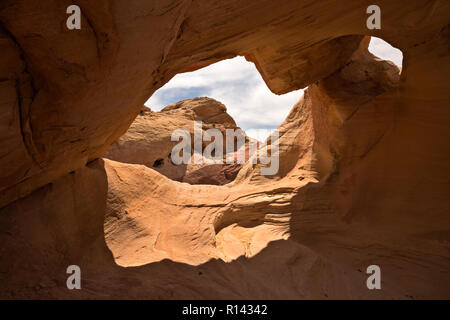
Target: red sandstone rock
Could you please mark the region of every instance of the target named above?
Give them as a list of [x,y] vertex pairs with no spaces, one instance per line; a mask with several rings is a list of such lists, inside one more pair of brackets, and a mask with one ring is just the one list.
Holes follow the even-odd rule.
[[240,170],[242,165],[237,163],[235,164],[216,164],[208,165],[184,175],[181,181],[191,184],[202,184],[219,185],[223,185],[229,183],[235,179]]

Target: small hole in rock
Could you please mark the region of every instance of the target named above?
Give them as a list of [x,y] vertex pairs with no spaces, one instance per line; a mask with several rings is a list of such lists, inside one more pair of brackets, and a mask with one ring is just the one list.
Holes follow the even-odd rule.
[[160,159],[155,160],[153,164],[153,167],[157,168],[160,167],[164,164],[164,160],[162,158],[158,158]]

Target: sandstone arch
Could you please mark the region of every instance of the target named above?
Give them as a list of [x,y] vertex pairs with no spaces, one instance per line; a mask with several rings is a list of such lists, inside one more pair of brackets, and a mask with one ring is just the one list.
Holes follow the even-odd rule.
[[[78,32],[66,31],[62,23],[66,18],[64,4],[37,4],[32,1],[6,1],[2,6],[0,16],[8,68],[2,72],[5,87],[11,98],[5,102],[6,116],[16,131],[6,143],[8,156],[3,158],[4,166],[12,168],[2,179],[2,203],[5,204],[102,155],[109,145],[126,130],[147,97],[176,73],[200,68],[213,62],[240,54],[255,62],[271,91],[279,93],[306,86],[335,71],[345,62],[358,43],[358,37],[339,37],[350,34],[371,34],[365,27],[365,6],[355,1],[345,6],[335,5],[332,1],[314,4],[308,2],[286,1],[281,4],[252,2],[240,10],[241,3],[234,1],[222,6],[220,2],[180,1],[168,1],[158,4],[144,1],[126,2],[99,1],[95,5],[80,0],[84,19],[82,23],[84,27]],[[379,4],[383,9],[383,28],[375,33],[405,52],[405,69],[409,69],[410,60],[419,60],[410,72],[420,72],[425,68],[431,71],[434,64],[431,57],[445,53],[444,37],[447,21],[446,4],[439,2],[415,1],[404,7],[403,3],[391,4],[387,1]],[[425,94],[433,81],[412,75],[408,85]],[[432,85],[437,94],[445,94],[444,80],[441,76],[438,86]],[[422,50],[431,39],[436,43],[433,50]],[[322,6],[335,8],[326,12]],[[318,57],[320,62],[311,66]],[[18,122],[18,108],[21,116]]]
[[[449,3],[442,1],[378,2],[382,10],[382,30],[365,30],[365,4],[354,0],[343,6],[337,1],[252,1],[242,5],[242,1],[173,1],[161,2],[133,1],[78,1],[83,11],[82,30],[77,34],[62,29],[64,3],[23,1],[4,1],[0,6],[2,61],[0,73],[2,125],[1,196],[2,241],[5,245],[2,296],[123,297],[116,289],[135,285],[127,297],[257,297],[283,298],[360,297],[406,298],[410,296],[448,298],[448,235],[449,145],[448,34]],[[279,175],[269,180],[258,175],[258,168],[246,167],[232,185],[210,189],[173,182],[145,168],[98,160],[85,167],[86,163],[98,158],[128,127],[149,95],[178,72],[193,70],[234,55],[244,55],[255,64],[272,92],[280,93],[313,84],[284,123],[284,162]],[[389,67],[376,63],[367,53],[366,35],[377,35],[402,50],[405,64],[398,85]],[[66,262],[75,259],[81,260],[89,281],[89,290],[72,296],[59,286],[60,276],[46,276],[44,270],[58,274]],[[375,260],[386,265],[386,291],[368,294],[357,268]],[[153,239],[154,247],[137,256],[127,255],[126,248],[143,248],[138,238],[132,238],[124,250],[119,244],[131,229]],[[141,189],[122,185],[141,176],[152,192],[152,199]],[[370,80],[352,78],[361,67],[372,71]],[[173,230],[156,226],[162,218],[179,222]],[[161,207],[151,217],[139,215],[148,205]],[[258,282],[269,274],[273,275],[267,287]],[[201,268],[207,276],[193,285]],[[191,221],[183,212],[195,214]],[[354,81],[352,86],[342,86],[347,81]]]

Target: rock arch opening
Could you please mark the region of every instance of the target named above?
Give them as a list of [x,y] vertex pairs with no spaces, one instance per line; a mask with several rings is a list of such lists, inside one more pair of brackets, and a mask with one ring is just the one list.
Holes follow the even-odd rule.
[[[353,198],[363,186],[358,186],[358,165],[378,152],[377,147],[390,130],[393,108],[382,98],[398,87],[399,68],[389,62],[376,58],[368,52],[370,38],[365,38],[346,62],[327,76],[309,85],[301,99],[294,102],[289,114],[280,126],[279,172],[272,177],[263,177],[257,167],[247,164],[241,168],[235,182],[227,187],[204,186],[212,183],[211,178],[217,168],[213,165],[197,169],[191,177],[197,186],[175,183],[141,168],[131,168],[147,176],[139,180],[143,201],[139,212],[146,212],[148,207],[160,209],[152,212],[152,216],[133,214],[125,216],[120,209],[115,209],[124,219],[106,219],[106,230],[112,230],[118,234],[107,236],[107,242],[119,265],[129,266],[158,261],[164,258],[193,265],[205,263],[212,255],[226,262],[231,262],[244,256],[248,258],[255,257],[272,242],[284,240],[301,242],[302,234],[309,223],[321,223],[317,217],[322,216],[333,225],[339,225],[341,217],[345,221],[359,218],[353,207]],[[173,128],[191,124],[194,118],[203,120],[206,126],[218,128],[237,125],[221,103],[210,98],[198,97],[176,102],[156,112],[146,109],[133,125],[132,137],[140,132],[145,125],[146,118],[153,119],[152,132],[156,135],[162,132],[169,136]],[[138,230],[152,243],[151,247],[143,247],[139,236],[130,241],[113,243],[108,238],[128,237],[124,226],[129,218],[143,229]],[[162,231],[158,225],[159,218],[174,222],[184,218],[183,223],[169,223],[177,228]],[[152,146],[162,150],[161,154],[167,155],[171,144],[152,140]],[[126,251],[136,249],[142,251],[143,255],[129,255]],[[145,190],[152,190],[151,201]],[[234,168],[222,175],[235,173]],[[197,226],[200,219],[204,224]]]
[[[5,66],[0,72],[3,133],[1,185],[1,237],[4,256],[0,269],[5,284],[0,287],[1,297],[70,298],[216,298],[276,299],[319,298],[434,298],[449,297],[450,279],[448,271],[449,152],[448,65],[448,3],[412,0],[407,6],[391,1],[383,1],[383,28],[367,31],[364,2],[354,1],[335,7],[328,1],[225,1],[173,1],[169,7],[153,1],[81,1],[85,29],[74,32],[58,32],[65,13],[54,0],[43,6],[24,0],[0,8],[2,56]],[[294,106],[283,127],[280,179],[263,180],[255,168],[242,169],[234,184],[223,187],[178,183],[149,168],[160,158],[167,164],[171,146],[157,137],[170,134],[169,124],[179,127],[184,104],[179,102],[161,114],[144,109],[127,134],[116,145],[118,151],[134,144],[126,156],[142,165],[97,159],[125,132],[150,95],[176,73],[196,69],[242,53],[254,63],[273,92],[283,93],[309,85],[303,100]],[[349,63],[349,58],[359,47],[362,37],[340,35],[369,33],[384,37],[408,53],[398,95],[395,91],[398,69],[364,54]],[[383,267],[383,290],[376,293],[366,288],[362,271],[369,262]],[[83,291],[65,290],[65,269],[70,262],[83,266]],[[191,100],[203,110],[212,104],[201,99]],[[151,117],[157,125],[143,129]]]
[[[218,165],[215,148],[209,157],[205,157],[203,151],[217,138],[210,138],[210,143],[203,141],[199,156],[203,161],[195,162],[196,155],[194,121],[201,121],[203,132],[212,129],[221,131],[225,139],[225,130],[242,129],[245,136],[245,162],[256,152],[248,146],[255,141],[258,149],[266,139],[288,116],[302,96],[305,88],[278,95],[271,92],[263,77],[265,72],[257,62],[253,63],[246,60],[255,60],[254,56],[245,57],[237,56],[230,59],[223,60],[194,71],[177,74],[148,99],[137,118],[128,131],[108,152],[105,157],[123,162],[143,164],[159,172],[173,180],[196,184],[224,185],[233,181],[243,166],[243,162],[235,163],[225,163],[225,158],[229,156],[223,144],[224,161]],[[350,59],[350,67],[346,64],[334,73],[345,77],[346,85],[341,85],[342,89],[352,94],[365,91],[365,98],[377,95],[395,87],[398,81],[395,67],[391,68],[385,65],[391,63],[401,68],[403,56],[401,52],[380,38],[366,37],[361,46],[355,53],[368,51],[380,59],[389,72],[376,71],[376,63],[372,61],[372,67],[365,69],[366,63],[363,59]],[[190,148],[193,155],[189,163],[178,164],[173,161],[171,153],[175,144],[172,135],[178,129],[187,130],[191,138]],[[318,165],[319,177],[327,176],[325,172],[329,172],[331,155],[329,152],[320,152],[320,157],[315,160]],[[286,175],[296,164],[294,157],[281,163],[280,176]],[[354,48],[354,36],[345,36],[331,41],[338,42],[349,42],[348,46]],[[237,158],[238,146],[235,145],[233,158]],[[357,75],[358,71],[364,69],[364,75]],[[168,161],[160,161],[168,154]],[[374,79],[380,75],[384,79]],[[387,83],[380,86],[386,79]],[[332,85],[330,80],[328,86]]]
[[[292,107],[302,97],[304,89],[295,90],[286,94],[278,95],[270,91],[254,64],[241,56],[230,59],[226,59],[195,71],[178,74],[151,96],[128,131],[108,152],[106,157],[124,162],[144,164],[174,180],[195,184],[224,185],[234,180],[239,171],[268,137],[284,120]],[[171,135],[180,129],[187,130],[192,140],[189,147],[193,155],[189,164],[176,164],[170,156],[175,144]],[[194,121],[202,123],[202,138],[206,138],[207,130],[219,130],[222,134],[222,151],[219,156],[216,149],[211,147],[216,137],[202,143],[200,154],[202,161],[193,162],[198,151],[195,147]],[[209,157],[205,155],[205,150],[210,146],[212,150]],[[169,161],[161,161],[168,151]],[[230,142],[233,146],[231,152],[226,143]],[[234,131],[232,136],[228,137],[227,131]],[[223,158],[223,162],[217,163],[219,157]],[[242,145],[237,141],[243,136]],[[243,152],[243,159],[238,158]],[[235,160],[229,162],[230,157]],[[227,141],[231,137],[233,141]]]

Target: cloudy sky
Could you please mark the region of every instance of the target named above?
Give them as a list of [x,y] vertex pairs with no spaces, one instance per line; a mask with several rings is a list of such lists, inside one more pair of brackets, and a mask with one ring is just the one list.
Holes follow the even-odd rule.
[[[156,92],[152,96],[145,104],[154,111],[158,111],[168,105],[184,99],[205,96],[213,98],[223,103],[227,108],[229,114],[234,118],[236,122],[248,135],[261,141],[274,129],[280,125],[288,114],[293,105],[299,100],[303,93],[303,89],[280,95],[273,94],[268,88],[252,63],[246,61],[244,57],[235,57],[235,58],[222,61],[196,71],[177,75]],[[379,38],[372,38],[369,49],[373,54],[384,59],[390,60],[400,66],[402,62],[402,53]]]

